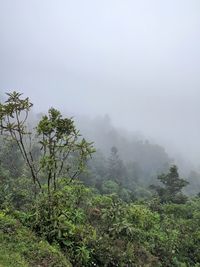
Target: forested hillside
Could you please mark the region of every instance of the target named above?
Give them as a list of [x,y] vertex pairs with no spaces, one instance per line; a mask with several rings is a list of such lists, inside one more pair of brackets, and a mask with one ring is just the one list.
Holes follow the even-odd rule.
[[[168,267],[191,266],[200,267],[200,194],[191,197],[183,193],[189,184],[189,180],[180,176],[178,168],[171,160],[162,147],[138,140],[131,141],[112,131],[98,132],[100,138],[105,139],[105,150],[99,146],[97,150],[92,140],[87,140],[81,135],[72,119],[62,115],[58,110],[51,108],[46,115],[44,114],[36,124],[31,124],[29,117],[33,104],[20,93],[15,92],[7,94],[7,99],[0,104],[0,128],[1,132],[0,171],[0,266],[8,267],[17,266],[73,266],[77,267],[88,266],[122,267],[159,266]],[[199,176],[193,172],[193,178]],[[196,189],[200,192],[198,185]]]
[[[101,182],[108,178],[109,174],[108,168],[110,159],[114,156],[118,162],[122,165],[121,171],[121,175],[126,177],[123,181],[126,187],[136,190],[137,187],[139,191],[134,194],[148,194],[147,190],[149,185],[157,183],[157,176],[163,172],[167,172],[170,166],[178,163],[180,164],[179,169],[180,173],[189,181],[189,185],[184,188],[184,192],[189,195],[194,195],[198,194],[200,186],[200,173],[186,160],[175,158],[168,154],[163,146],[159,145],[154,142],[150,141],[139,133],[131,133],[113,126],[112,122],[108,115],[107,116],[94,118],[92,119],[86,116],[83,117],[79,116],[75,117],[75,120],[82,133],[88,140],[92,140],[97,151],[88,164],[88,172],[84,180],[88,186],[91,182],[94,187],[97,179],[97,188],[100,188]],[[113,146],[117,149],[116,156],[113,155],[112,150]],[[90,182],[90,175],[92,179]]]

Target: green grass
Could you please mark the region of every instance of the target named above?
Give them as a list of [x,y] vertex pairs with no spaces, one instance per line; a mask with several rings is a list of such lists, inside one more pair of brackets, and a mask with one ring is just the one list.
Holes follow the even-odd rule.
[[27,267],[29,266],[21,256],[20,253],[10,251],[9,248],[1,247],[0,248],[0,267]]
[[48,244],[46,241],[40,240],[29,230],[21,225],[18,221],[0,211],[0,267],[52,267],[71,267],[71,265],[59,250],[59,249]]

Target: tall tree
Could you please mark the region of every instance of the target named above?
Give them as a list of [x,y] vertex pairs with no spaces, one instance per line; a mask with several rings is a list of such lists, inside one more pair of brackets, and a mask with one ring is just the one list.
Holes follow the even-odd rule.
[[111,154],[108,160],[108,178],[109,180],[113,180],[117,183],[121,185],[124,184],[126,177],[126,169],[123,162],[120,158],[118,152],[118,150],[115,146],[111,148]]
[[[28,98],[23,98],[20,92],[7,93],[8,98],[4,103],[0,103],[0,130],[3,137],[14,141],[17,145],[25,162],[29,169],[34,183],[35,193],[42,191],[44,190],[43,184],[47,184],[48,194],[51,194],[51,191],[55,191],[58,179],[63,172],[64,166],[67,171],[67,175],[71,180],[77,176],[82,170],[87,159],[94,151],[92,143],[88,143],[85,139],[80,137],[79,131],[77,131],[74,125],[74,121],[70,118],[63,118],[60,112],[52,107],[48,112],[48,115],[43,116],[35,129],[28,129],[28,116],[33,105]],[[37,162],[34,156],[34,145],[40,146],[40,154]],[[45,176],[45,182],[41,178]]]
[[182,193],[182,189],[189,184],[187,181],[179,177],[178,169],[177,166],[173,165],[167,174],[162,174],[158,176],[158,180],[165,186],[156,186],[154,185],[150,187],[154,189],[155,189],[162,203],[168,202],[177,203],[184,203],[187,199],[187,197]]

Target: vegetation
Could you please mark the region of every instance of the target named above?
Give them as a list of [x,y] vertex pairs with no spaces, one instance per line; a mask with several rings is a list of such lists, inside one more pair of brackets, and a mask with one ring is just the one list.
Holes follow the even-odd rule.
[[63,118],[60,112],[52,108],[40,120],[35,127],[28,127],[31,123],[28,118],[32,104],[28,98],[23,99],[21,94],[15,92],[8,95],[8,99],[0,105],[1,150],[0,155],[0,266],[73,266],[77,267],[88,266],[122,267],[157,266],[169,267],[200,266],[200,200],[199,196],[187,198],[182,191],[189,183],[179,176],[177,166],[171,166],[168,172],[157,174],[157,181],[150,189],[139,180],[144,171],[136,162],[126,162],[121,159],[118,149],[114,146],[107,158],[99,151],[95,152],[93,145],[80,136],[71,118]]
[[158,178],[162,183],[164,186],[165,187],[157,186],[153,186],[153,185],[150,187],[156,190],[161,202],[164,203],[168,202],[177,203],[185,203],[187,199],[187,198],[181,191],[188,183],[186,180],[179,178],[177,167],[175,165],[171,167],[169,173],[160,175],[159,174]]
[[71,267],[71,264],[67,260],[61,253],[57,247],[49,245],[47,242],[37,237],[27,228],[23,226],[19,221],[8,215],[4,212],[0,212],[0,217],[0,266],[15,266],[19,267],[36,266],[60,266]]

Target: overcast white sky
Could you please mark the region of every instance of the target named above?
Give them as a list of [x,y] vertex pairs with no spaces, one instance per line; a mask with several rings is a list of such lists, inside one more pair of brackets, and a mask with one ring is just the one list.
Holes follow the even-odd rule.
[[91,0],[0,0],[0,91],[6,91],[19,90],[29,96],[35,104],[36,110],[44,110],[51,106],[56,106],[71,112],[93,115],[109,113],[115,125],[124,127],[132,131],[140,131],[177,148],[190,159],[200,163],[200,73],[200,0],[192,0]]

